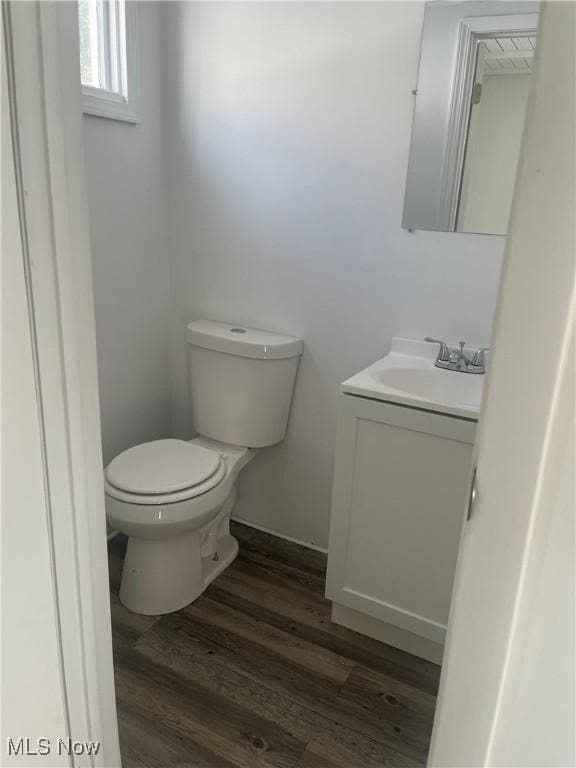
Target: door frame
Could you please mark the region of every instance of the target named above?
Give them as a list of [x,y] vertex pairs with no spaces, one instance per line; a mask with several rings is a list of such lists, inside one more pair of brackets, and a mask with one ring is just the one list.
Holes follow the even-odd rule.
[[[476,475],[468,518],[462,533],[429,765],[444,768],[451,766],[574,765],[573,729],[565,725],[576,716],[574,681],[574,559],[573,516],[574,466],[558,457],[567,457],[574,440],[575,210],[574,70],[572,66],[576,8],[573,3],[545,2],[541,11],[536,58],[497,307],[493,346],[476,448]],[[555,584],[563,626],[551,621],[539,592],[544,571],[562,583]],[[548,534],[554,528],[563,532],[562,542],[573,551],[561,551]],[[527,661],[530,648],[542,662],[538,679]],[[547,679],[553,660],[557,667],[554,687]],[[513,700],[522,682],[524,701]],[[545,657],[554,646],[554,660]]]
[[440,220],[446,222],[448,231],[457,231],[458,212],[470,117],[472,92],[475,77],[477,49],[478,44],[484,40],[513,35],[519,37],[524,37],[536,34],[538,25],[538,14],[512,14],[464,18],[460,23],[453,83],[453,92],[450,106],[446,139],[446,152],[443,166],[440,199],[439,204]]
[[45,493],[58,622],[55,628],[61,651],[66,708],[69,714],[70,739],[101,742],[97,755],[72,757],[72,765],[111,767],[120,765],[113,671],[101,440],[91,262],[83,148],[77,10],[75,2],[3,2],[3,39],[7,68],[11,134],[30,325],[36,372],[36,388],[41,424]]

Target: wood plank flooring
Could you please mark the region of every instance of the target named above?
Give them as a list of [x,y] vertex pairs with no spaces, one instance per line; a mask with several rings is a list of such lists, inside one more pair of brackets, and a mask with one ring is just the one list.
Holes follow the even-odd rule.
[[325,555],[234,523],[232,532],[240,542],[240,556],[195,603],[176,613],[159,617],[145,617],[129,612],[117,599],[126,539],[118,536],[109,543],[114,658],[121,748],[124,768],[379,768],[383,766],[408,767],[426,764],[439,675],[437,666],[330,622],[330,603],[324,597]]

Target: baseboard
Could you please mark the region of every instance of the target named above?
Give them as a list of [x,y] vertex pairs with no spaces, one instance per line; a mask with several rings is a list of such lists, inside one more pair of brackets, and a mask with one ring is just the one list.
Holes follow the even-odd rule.
[[284,534],[259,525],[245,519],[234,516],[231,516],[231,520],[238,523],[276,537],[301,546],[326,554],[329,553],[327,549],[319,546]]
[[[276,537],[325,554],[329,553],[327,549],[319,546],[269,529],[238,517],[232,516],[231,519],[235,522],[239,523]],[[107,533],[107,540],[109,541],[119,535],[119,531],[112,530]]]

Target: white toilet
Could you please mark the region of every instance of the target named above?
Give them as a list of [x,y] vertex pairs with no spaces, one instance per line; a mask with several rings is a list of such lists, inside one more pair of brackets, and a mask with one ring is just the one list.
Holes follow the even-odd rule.
[[120,599],[125,606],[137,613],[155,615],[176,611],[196,599],[216,576],[234,560],[238,550],[237,541],[229,534],[229,519],[235,500],[235,482],[239,472],[255,456],[256,449],[279,443],[285,435],[299,358],[303,350],[302,340],[290,336],[207,321],[196,321],[187,326],[191,403],[194,428],[200,436],[190,442],[174,439],[159,440],[132,447],[112,460],[105,470],[106,513],[111,526],[129,537],[120,590]]

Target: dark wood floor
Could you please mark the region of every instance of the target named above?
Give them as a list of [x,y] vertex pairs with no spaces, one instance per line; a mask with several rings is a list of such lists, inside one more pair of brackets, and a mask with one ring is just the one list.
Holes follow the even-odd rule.
[[120,604],[117,596],[125,543],[119,536],[109,544],[116,687],[123,766],[196,768],[241,766],[245,768],[343,768],[422,765],[426,762],[439,675],[437,666],[331,623],[329,602],[324,598],[325,555],[236,524],[232,533],[240,540],[240,556],[195,603],[176,613],[157,618],[132,614]]

